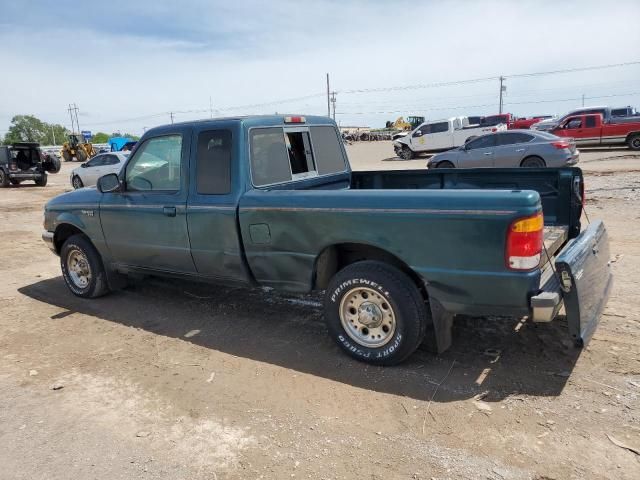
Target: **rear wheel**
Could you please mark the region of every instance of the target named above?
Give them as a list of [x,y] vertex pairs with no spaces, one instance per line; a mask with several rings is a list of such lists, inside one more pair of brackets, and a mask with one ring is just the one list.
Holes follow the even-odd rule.
[[0,188],[4,188],[8,186],[9,184],[9,179],[5,172],[1,169],[0,170]]
[[427,314],[425,303],[415,283],[405,274],[393,266],[377,261],[362,261],[350,265],[337,273],[332,279],[326,291],[324,305],[325,318],[330,335],[345,352],[356,359],[378,365],[392,365],[403,361],[417,349],[425,334]]
[[13,185],[19,185],[21,182],[21,180],[17,179],[10,179],[10,183]]
[[45,173],[43,173],[40,177],[35,180],[35,184],[38,186],[42,187],[46,186],[48,178],[47,174]]
[[546,164],[542,158],[536,156],[532,156],[524,159],[521,164],[521,167],[530,168],[542,168],[546,166]]
[[455,168],[454,164],[452,162],[448,161],[440,161],[436,166],[436,168]]
[[73,179],[72,180],[72,185],[74,189],[84,188],[82,187],[84,186],[82,181],[78,175],[74,175]]
[[72,161],[73,157],[72,156],[68,150],[63,150],[62,152],[62,156],[64,159],[64,161]]
[[398,156],[404,160],[410,160],[414,158],[414,153],[409,147],[405,146],[403,146]]
[[640,134],[636,134],[632,135],[628,138],[627,143],[630,149],[635,150],[640,150]]
[[108,288],[105,270],[100,255],[88,239],[82,235],[73,235],[63,243],[60,255],[61,268],[64,280],[71,292],[80,297],[87,298],[93,298],[101,296],[108,292]]
[[80,162],[83,162],[87,160],[87,154],[85,150],[81,148],[78,148],[76,151],[76,156],[75,154],[76,159]]

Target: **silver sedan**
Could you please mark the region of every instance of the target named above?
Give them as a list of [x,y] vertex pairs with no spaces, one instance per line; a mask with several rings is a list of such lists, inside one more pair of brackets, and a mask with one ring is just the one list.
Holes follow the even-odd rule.
[[461,147],[434,155],[427,163],[427,168],[465,168],[488,167],[531,167],[535,168],[550,167],[558,167],[574,165],[579,162],[579,152],[572,138],[561,138],[546,132],[527,130],[510,130],[508,131],[484,135],[471,140]]

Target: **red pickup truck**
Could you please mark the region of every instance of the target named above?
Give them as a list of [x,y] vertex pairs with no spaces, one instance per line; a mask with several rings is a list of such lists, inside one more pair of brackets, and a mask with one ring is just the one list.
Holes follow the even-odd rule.
[[585,114],[568,117],[557,126],[549,132],[557,136],[574,138],[577,145],[582,146],[619,145],[627,144],[631,150],[640,150],[640,116],[637,121],[625,123],[603,123],[603,118],[601,114]]

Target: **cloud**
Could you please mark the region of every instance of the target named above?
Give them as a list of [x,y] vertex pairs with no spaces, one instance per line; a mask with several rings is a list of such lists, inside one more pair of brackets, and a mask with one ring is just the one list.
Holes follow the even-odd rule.
[[[13,114],[33,113],[47,120],[68,123],[65,106],[74,101],[81,108],[81,126],[108,131],[117,128],[139,132],[144,128],[169,121],[169,115],[150,115],[173,111],[207,110],[210,97],[223,114],[270,113],[277,111],[326,113],[325,72],[331,72],[332,87],[341,92],[349,89],[407,85],[639,60],[640,30],[620,25],[620,19],[638,17],[640,6],[637,2],[552,2],[543,0],[524,2],[447,2],[319,1],[230,2],[195,0],[167,3],[152,1],[62,2],[1,3],[5,23],[0,24],[0,61],[7,67],[0,81],[0,124],[7,124]],[[346,123],[377,126],[400,115],[422,114],[432,119],[451,115],[495,113],[497,106],[498,83],[490,81],[442,88],[358,94],[337,93],[339,118]],[[533,78],[507,79],[507,108],[519,114],[563,112],[580,103],[583,92],[587,97],[640,91],[640,66]],[[640,95],[589,99],[586,103],[639,104]],[[230,110],[232,106],[264,103],[283,98],[300,97],[312,94],[320,95],[290,103]],[[174,115],[179,120],[208,116],[204,111]],[[135,117],[129,122],[110,122]]]

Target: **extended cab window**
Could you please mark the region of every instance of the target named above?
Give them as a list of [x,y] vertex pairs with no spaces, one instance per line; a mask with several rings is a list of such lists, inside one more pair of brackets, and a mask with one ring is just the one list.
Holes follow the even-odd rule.
[[226,194],[231,192],[231,158],[232,136],[231,131],[227,130],[202,131],[198,136],[197,165],[196,170],[197,182],[197,194]]
[[586,122],[585,120],[586,126],[587,128],[591,128],[596,127],[596,124],[595,117],[591,116],[587,116],[589,117],[586,117]]
[[180,182],[182,139],[182,135],[169,135],[148,139],[136,151],[134,156],[127,165],[125,177],[127,191],[165,191],[174,192],[180,190]]

